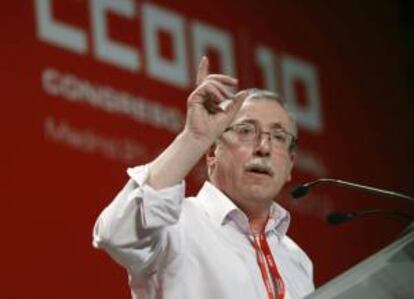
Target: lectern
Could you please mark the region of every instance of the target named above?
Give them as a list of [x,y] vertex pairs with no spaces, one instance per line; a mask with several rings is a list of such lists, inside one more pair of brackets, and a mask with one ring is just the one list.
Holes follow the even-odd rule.
[[398,239],[391,244],[376,253],[327,283],[319,288],[313,293],[306,297],[306,299],[414,299],[414,223],[412,223]]

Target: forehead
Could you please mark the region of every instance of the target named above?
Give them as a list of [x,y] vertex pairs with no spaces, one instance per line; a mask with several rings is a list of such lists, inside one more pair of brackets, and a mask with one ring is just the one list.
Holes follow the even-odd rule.
[[277,101],[268,99],[246,99],[243,104],[236,117],[233,123],[237,123],[248,120],[257,122],[261,126],[265,128],[275,125],[281,126],[288,130],[292,130],[293,128],[292,120],[290,118],[287,112]]

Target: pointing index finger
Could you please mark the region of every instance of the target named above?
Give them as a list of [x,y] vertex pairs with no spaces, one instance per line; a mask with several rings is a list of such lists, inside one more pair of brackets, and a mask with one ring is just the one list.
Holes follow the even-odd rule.
[[204,79],[208,76],[209,62],[207,57],[205,56],[203,56],[198,67],[196,79],[196,84],[197,86],[201,84]]

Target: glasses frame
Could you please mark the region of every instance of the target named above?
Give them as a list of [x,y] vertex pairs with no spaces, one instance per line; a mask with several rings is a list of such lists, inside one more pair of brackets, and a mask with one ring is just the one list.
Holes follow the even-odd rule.
[[[267,131],[263,131],[261,128],[254,124],[249,122],[242,122],[234,124],[232,126],[228,127],[224,130],[224,133],[230,131],[234,131],[235,128],[240,126],[241,125],[250,125],[255,128],[255,138],[252,139],[252,142],[254,139],[257,143],[260,139],[261,141],[261,136],[264,134],[268,134],[270,142],[273,144],[273,140],[271,136],[271,132]],[[282,132],[288,136],[290,137],[289,146],[288,144],[287,150],[292,151],[296,146],[298,142],[298,137],[281,127],[277,129],[277,130]]]

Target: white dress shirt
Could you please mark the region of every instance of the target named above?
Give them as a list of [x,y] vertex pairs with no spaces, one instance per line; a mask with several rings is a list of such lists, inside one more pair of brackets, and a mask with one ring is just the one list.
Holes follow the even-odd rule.
[[[255,250],[250,240],[251,232],[246,215],[224,194],[210,183],[206,182],[196,197],[184,199],[184,182],[172,187],[156,191],[145,183],[148,173],[148,166],[139,166],[128,170],[130,179],[113,201],[100,215],[95,225],[93,234],[95,247],[104,249],[119,263],[126,268],[129,274],[129,283],[133,299],[267,299],[267,293],[257,261]],[[275,203],[271,209],[270,217],[265,229],[267,240],[286,288],[286,299],[296,299],[301,298],[313,291],[312,263],[305,253],[286,234],[289,225],[290,217],[287,211]]]

